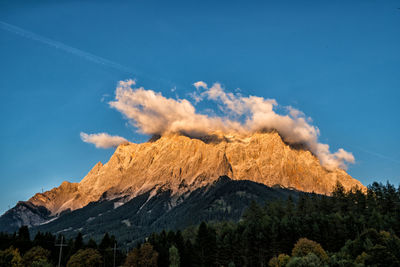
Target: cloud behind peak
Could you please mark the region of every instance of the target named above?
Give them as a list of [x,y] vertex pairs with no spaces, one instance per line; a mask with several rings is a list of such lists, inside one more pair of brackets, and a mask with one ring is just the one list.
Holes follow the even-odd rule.
[[329,169],[341,168],[346,169],[348,163],[354,163],[354,156],[350,153],[341,148],[335,153],[330,152],[329,145],[317,142],[320,132],[318,128],[311,124],[311,119],[306,117],[304,113],[292,107],[284,107],[286,111],[283,115],[276,112],[279,105],[275,99],[268,99],[257,96],[245,96],[225,91],[220,83],[214,83],[210,88],[205,82],[200,81],[193,84],[196,89],[191,95],[194,99],[195,104],[201,101],[210,101],[217,105],[223,112],[224,116],[209,115],[198,112],[193,104],[187,99],[180,99],[166,98],[162,94],[142,88],[131,88],[136,84],[131,79],[118,84],[115,93],[115,100],[108,104],[120,112],[142,133],[152,135],[161,135],[173,132],[178,132],[193,136],[203,136],[218,131],[226,133],[235,133],[250,134],[254,132],[268,130],[276,130],[288,144],[302,144],[318,157],[322,165]]

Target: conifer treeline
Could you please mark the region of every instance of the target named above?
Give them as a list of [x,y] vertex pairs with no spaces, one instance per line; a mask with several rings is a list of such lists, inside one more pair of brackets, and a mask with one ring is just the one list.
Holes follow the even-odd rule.
[[287,201],[270,202],[263,206],[253,203],[247,209],[238,223],[225,222],[212,224],[201,223],[197,231],[187,228],[183,233],[183,241],[180,232],[165,232],[151,235],[148,241],[159,253],[158,266],[168,266],[168,248],[175,245],[178,249],[184,266],[269,266],[326,266],[400,266],[400,241],[398,237],[400,233],[400,188],[396,188],[389,183],[385,185],[374,183],[368,189],[366,193],[356,189],[346,193],[343,187],[338,184],[331,197],[312,194],[303,194],[295,203],[290,197]]
[[[182,231],[173,231],[154,233],[128,253],[119,247],[114,237],[106,234],[99,244],[91,240],[83,242],[81,233],[74,239],[64,241],[62,266],[114,266],[114,247],[116,243],[115,258],[117,266],[266,266],[400,266],[400,189],[388,184],[384,185],[375,183],[368,187],[366,194],[357,189],[346,193],[339,184],[331,197],[312,194],[302,194],[296,202],[289,198],[284,201],[271,202],[264,205],[252,203],[238,222],[201,223],[199,227],[190,227]],[[54,245],[61,242],[61,235],[54,236],[49,233],[38,233],[32,241],[29,237],[29,230],[22,226],[17,234],[0,234],[0,266],[54,266],[58,263],[59,247]]]

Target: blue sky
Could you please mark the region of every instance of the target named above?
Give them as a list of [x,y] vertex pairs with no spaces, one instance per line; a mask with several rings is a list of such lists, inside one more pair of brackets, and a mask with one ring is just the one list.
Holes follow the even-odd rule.
[[[81,141],[79,135],[81,131],[89,133],[105,132],[122,136],[134,142],[144,142],[148,137],[137,133],[117,111],[109,107],[107,101],[112,101],[117,81],[134,78],[139,86],[158,91],[169,97],[187,98],[194,82],[202,80],[208,83],[219,82],[228,90],[241,89],[242,94],[275,98],[281,105],[290,105],[303,111],[321,131],[320,141],[330,145],[332,150],[342,147],[354,154],[356,161],[347,172],[365,184],[378,181],[400,184],[400,26],[400,5],[397,1],[0,1],[0,62],[1,125],[0,138],[0,212],[42,190],[48,190],[65,180],[77,182],[99,161],[106,162],[113,153],[113,149],[103,150]],[[16,32],[4,25],[13,25],[26,32],[33,32],[39,39]]]

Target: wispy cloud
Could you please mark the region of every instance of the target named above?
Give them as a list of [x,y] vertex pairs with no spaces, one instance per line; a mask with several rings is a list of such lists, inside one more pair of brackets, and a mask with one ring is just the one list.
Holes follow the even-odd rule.
[[122,143],[124,143],[128,142],[125,138],[118,136],[112,136],[106,133],[89,134],[82,132],[81,131],[80,136],[83,142],[95,144],[94,145],[98,148],[109,148],[116,147]]
[[246,97],[236,93],[226,92],[219,83],[214,83],[210,88],[206,83],[201,81],[193,84],[198,92],[195,99],[196,102],[206,99],[215,103],[224,112],[225,116],[212,116],[198,113],[192,103],[186,99],[178,99],[166,98],[162,94],[142,88],[131,88],[136,83],[128,81],[119,82],[116,91],[115,101],[109,102],[110,106],[121,112],[140,132],[152,135],[156,134],[160,135],[171,132],[178,132],[193,136],[202,136],[218,131],[226,133],[238,133],[247,134],[259,131],[270,130],[277,130],[285,141],[291,144],[302,144],[319,158],[320,162],[328,169],[341,168],[345,169],[348,163],[354,163],[354,156],[340,147],[334,154],[330,152],[329,145],[318,142],[319,130],[316,126],[311,125],[311,119],[306,117],[304,113],[292,107],[286,107],[287,114],[279,114],[275,111],[279,106],[276,100],[253,96]]
[[106,98],[110,97],[110,95],[108,94],[103,94],[100,100],[102,102],[104,102]]
[[118,63],[112,61],[96,55],[84,51],[65,44],[40,35],[13,25],[7,23],[0,20],[0,29],[5,30],[29,39],[43,43],[57,49],[59,49],[92,62],[101,65],[115,69],[123,72],[129,74],[133,74],[136,72],[131,69]]

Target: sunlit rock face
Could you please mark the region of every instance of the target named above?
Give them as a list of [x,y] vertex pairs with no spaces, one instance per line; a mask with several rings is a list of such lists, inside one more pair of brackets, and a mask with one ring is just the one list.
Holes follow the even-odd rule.
[[37,194],[28,201],[34,204],[46,207],[54,215],[69,209],[74,210],[82,207],[93,201],[97,201],[102,198],[112,199],[116,197],[125,196],[130,199],[142,193],[153,189],[153,195],[160,189],[172,189],[173,195],[182,196],[200,187],[211,183],[224,174],[234,180],[249,180],[271,186],[278,185],[303,191],[324,194],[330,194],[338,181],[348,190],[354,187],[365,188],[360,182],[354,179],[342,169],[328,170],[322,166],[317,158],[310,151],[292,147],[284,143],[278,133],[274,132],[268,133],[257,133],[246,136],[217,134],[202,138],[193,138],[177,134],[171,134],[152,139],[148,142],[140,144],[128,143],[120,145],[106,164],[97,163],[80,183],[71,183],[65,182],[59,187],[46,192]]

